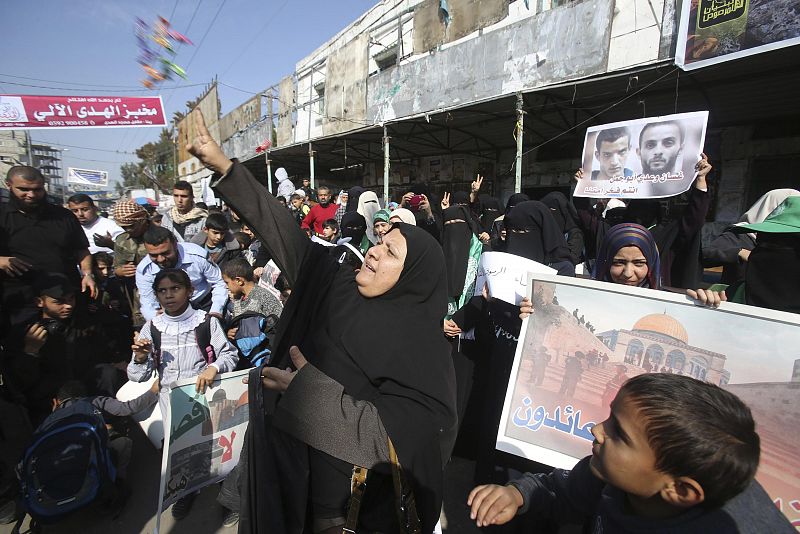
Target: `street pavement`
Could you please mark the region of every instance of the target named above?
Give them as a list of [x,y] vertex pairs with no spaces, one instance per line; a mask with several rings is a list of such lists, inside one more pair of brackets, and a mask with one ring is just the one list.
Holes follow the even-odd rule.
[[[43,533],[50,534],[123,534],[154,533],[161,455],[151,444],[136,425],[131,433],[134,443],[134,451],[129,472],[129,482],[132,492],[125,508],[117,518],[98,517],[98,510],[77,513],[56,525],[45,527]],[[473,485],[474,462],[463,458],[454,457],[447,467],[445,480],[444,511],[442,519],[443,534],[507,533],[514,529],[501,528],[479,529],[469,518],[469,511],[466,505],[467,496]],[[180,521],[175,521],[169,510],[162,512],[160,530],[161,534],[233,534],[237,532],[237,527],[222,528],[223,509],[216,501],[219,485],[215,484],[204,489],[195,501],[189,516]],[[12,525],[0,525],[0,534],[11,534]],[[29,532],[27,518],[20,533]],[[537,534],[529,531],[525,534]]]

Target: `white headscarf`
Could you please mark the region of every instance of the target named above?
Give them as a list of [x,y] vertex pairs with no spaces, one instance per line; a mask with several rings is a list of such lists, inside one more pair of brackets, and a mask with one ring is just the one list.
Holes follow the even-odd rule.
[[[366,221],[373,221],[375,213],[381,208],[376,194],[372,191],[364,191],[359,197],[357,211],[360,214],[364,217]],[[367,224],[367,230],[366,234],[369,240],[374,246],[378,241],[378,237],[375,235],[372,224]]]
[[288,179],[288,174],[284,167],[279,167],[275,172],[275,177],[279,183],[280,182],[281,182]]
[[[758,199],[740,218],[736,225],[750,224],[763,222],[772,211],[787,198],[791,196],[800,196],[800,191],[793,189],[776,189],[768,192]],[[747,234],[754,240],[756,240],[756,233]]]
[[409,210],[405,208],[398,208],[391,212],[390,221],[396,217],[400,219],[404,223],[416,226],[416,219],[413,213]]

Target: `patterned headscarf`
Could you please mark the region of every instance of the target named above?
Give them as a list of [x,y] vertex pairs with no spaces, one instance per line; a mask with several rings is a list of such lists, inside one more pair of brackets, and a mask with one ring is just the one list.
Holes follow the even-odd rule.
[[374,224],[380,221],[389,223],[390,213],[387,209],[381,209],[376,211],[373,217],[373,224]]
[[592,274],[593,279],[614,283],[610,275],[610,270],[614,257],[621,248],[628,246],[635,246],[640,249],[647,261],[648,269],[647,276],[640,282],[639,286],[655,289],[661,289],[660,260],[657,246],[651,233],[641,225],[629,223],[615,225],[607,232],[599,248],[595,265]]
[[141,206],[135,202],[129,201],[119,201],[113,206],[112,214],[115,222],[122,227],[131,226],[141,220],[147,219],[148,215],[146,210]]

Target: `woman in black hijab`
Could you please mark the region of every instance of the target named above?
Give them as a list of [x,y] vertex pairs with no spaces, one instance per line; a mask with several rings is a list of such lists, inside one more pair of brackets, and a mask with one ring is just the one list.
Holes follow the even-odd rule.
[[[309,501],[317,532],[342,530],[354,464],[371,469],[358,523],[366,531],[399,532],[399,517],[411,518],[415,507],[423,534],[433,531],[441,508],[443,468],[453,443],[456,423],[453,367],[441,330],[447,302],[444,260],[439,244],[426,232],[400,222],[387,233],[383,243],[370,249],[357,276],[350,267],[342,267],[326,247],[308,241],[289,214],[242,165],[228,160],[207,132],[199,113],[198,138],[191,146],[192,153],[216,173],[213,186],[218,194],[237,211],[270,250],[273,258],[294,287],[276,330],[272,363],[250,373],[250,422],[246,439],[250,466],[243,473],[243,506],[240,527],[243,531],[300,534],[305,530]],[[407,491],[403,496],[405,515],[396,513],[392,478],[390,442],[417,506],[410,506]],[[261,387],[261,376],[266,384],[282,381],[285,394]],[[280,371],[290,365],[302,369],[295,373]]]
[[363,255],[367,250],[371,244],[366,236],[367,226],[366,220],[362,215],[355,211],[348,211],[342,216],[342,220],[340,224],[342,239],[349,239],[349,243]]
[[494,222],[501,214],[499,201],[495,198],[488,194],[480,194],[481,210],[481,214],[480,219],[482,230],[488,233],[491,233]]
[[584,249],[584,239],[583,234],[577,223],[578,218],[577,211],[564,194],[558,191],[554,191],[544,196],[540,201],[551,209],[551,213],[555,219],[560,230],[564,235],[570,254],[573,265],[576,265],[582,262]]
[[538,201],[526,201],[517,205],[505,216],[504,221],[507,234],[507,243],[506,252],[527,258],[552,267],[558,270],[560,274],[574,276],[574,265],[571,261],[570,253],[563,235],[560,231],[548,207]]
[[476,353],[474,329],[479,317],[481,303],[477,302],[477,310],[471,304],[475,290],[475,283],[482,246],[477,236],[480,229],[470,217],[469,209],[464,205],[456,205],[446,208],[443,212],[444,223],[442,237],[442,246],[446,264],[448,296],[448,309],[444,324],[444,332],[450,342],[452,355],[456,374],[458,419],[462,422],[472,385]]
[[492,231],[490,232],[491,240],[490,242],[492,250],[496,251],[505,252],[507,245],[507,232],[505,228],[505,218],[516,205],[522,202],[528,201],[529,197],[525,194],[521,193],[516,193],[511,195],[506,204],[504,215],[498,218],[493,222]]

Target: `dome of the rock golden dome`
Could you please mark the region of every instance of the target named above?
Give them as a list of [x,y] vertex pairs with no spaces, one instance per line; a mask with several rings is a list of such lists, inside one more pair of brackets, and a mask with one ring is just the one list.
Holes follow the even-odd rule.
[[688,345],[688,335],[686,330],[681,323],[674,318],[665,313],[663,314],[650,314],[639,319],[634,325],[632,330],[650,332],[669,336],[682,342]]

